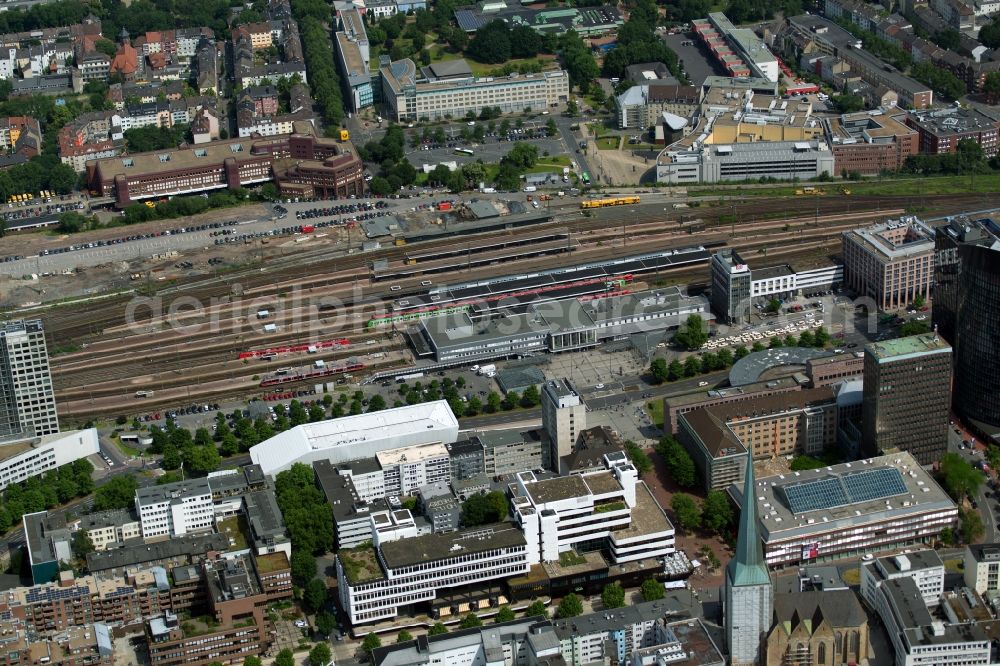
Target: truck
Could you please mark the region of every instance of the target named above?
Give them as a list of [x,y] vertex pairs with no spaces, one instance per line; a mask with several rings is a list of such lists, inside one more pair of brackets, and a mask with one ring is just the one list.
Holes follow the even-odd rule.
[[495,372],[497,367],[493,364],[489,364],[478,367],[477,374],[482,375],[486,375],[490,372]]
[[537,187],[535,186],[529,185],[525,187],[524,188],[523,192],[533,192],[537,191]]
[[265,309],[261,309],[263,310],[259,310],[256,314],[257,319],[265,319],[269,317],[270,315],[269,311]]
[[318,359],[314,361],[314,368],[319,369],[321,369],[325,367],[325,361],[321,359]]
[[267,333],[276,333],[278,329],[276,325],[274,324],[266,324],[263,328],[264,332]]

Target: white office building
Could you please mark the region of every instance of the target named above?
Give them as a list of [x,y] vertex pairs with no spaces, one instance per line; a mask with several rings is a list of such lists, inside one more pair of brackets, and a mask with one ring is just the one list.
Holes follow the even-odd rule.
[[902,577],[886,581],[877,590],[875,608],[883,623],[895,653],[894,666],[984,666],[990,663],[991,653],[989,637],[978,623],[959,624],[949,623],[934,619],[926,607],[921,592],[912,578]]
[[0,491],[13,483],[17,483],[88,456],[99,453],[99,443],[97,429],[91,429],[70,431],[0,443]]
[[937,606],[944,591],[945,571],[943,563],[935,550],[925,549],[876,559],[861,565],[861,596],[873,609],[876,605],[877,588],[886,581],[901,578],[910,578],[916,583],[926,606]]
[[41,320],[21,320],[0,323],[0,410],[0,440],[49,435],[59,432],[59,428],[44,330]]
[[500,523],[452,532],[438,533],[380,543],[376,546],[342,549],[338,552],[336,564],[340,602],[352,625],[363,624],[396,617],[399,608],[430,602],[449,589],[490,581],[499,581],[527,573],[529,569],[528,547],[521,530],[507,523]]
[[996,543],[974,544],[966,547],[964,558],[963,574],[965,585],[973,589],[980,595],[984,595],[988,592],[995,592],[1000,591],[1000,544]]
[[560,460],[571,453],[579,435],[586,427],[586,406],[580,396],[567,380],[550,380],[543,385],[540,396],[542,415],[542,426],[549,439],[549,446],[543,461],[552,470],[558,472],[560,468]]
[[411,494],[423,485],[450,481],[450,458],[447,448],[440,442],[426,444],[382,451],[375,454],[384,478],[384,496],[397,496]]
[[561,553],[575,549],[590,550],[607,545],[615,564],[662,557],[674,552],[674,528],[623,452],[603,456],[607,469],[603,471],[539,480],[531,470],[517,474],[512,509],[516,522],[522,527],[528,547],[528,557],[531,564],[558,561]]
[[135,499],[136,510],[139,516],[143,538],[147,540],[174,537],[202,531],[210,531],[214,524],[214,512],[212,490],[207,479],[192,480],[137,489]]
[[328,460],[335,464],[371,457],[381,451],[431,443],[455,443],[458,435],[458,422],[446,400],[436,401],[301,425],[279,434],[251,448],[250,455],[253,462],[262,466],[264,474],[273,475],[289,468],[297,462],[309,465],[318,460]]

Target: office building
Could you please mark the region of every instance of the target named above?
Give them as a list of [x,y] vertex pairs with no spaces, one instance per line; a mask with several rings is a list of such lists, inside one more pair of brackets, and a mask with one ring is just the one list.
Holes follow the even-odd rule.
[[359,495],[350,475],[342,474],[329,460],[317,460],[313,465],[317,484],[332,507],[337,550],[355,548],[363,543],[373,541],[374,537],[371,517],[373,513],[389,510],[389,506],[384,498],[368,501]]
[[116,207],[123,208],[138,201],[175,195],[208,192],[212,190],[233,189],[274,181],[283,193],[307,197],[345,197],[362,194],[364,190],[363,167],[352,145],[313,136],[312,123],[295,121],[292,134],[262,139],[231,139],[200,144],[196,146],[87,161],[87,186],[100,196],[114,198]]
[[192,533],[212,530],[214,523],[214,508],[211,488],[207,479],[194,479],[168,484],[141,488],[136,491],[135,504],[141,525],[143,538],[147,540],[156,539],[167,539]]
[[674,528],[623,452],[618,452],[605,457],[606,470],[540,480],[530,471],[517,473],[512,506],[515,521],[524,531],[530,564],[558,561],[561,554],[571,550],[587,551],[600,549],[609,553],[614,564],[665,557],[674,551]]
[[630,88],[616,97],[617,116],[619,129],[631,129],[637,131],[645,131],[660,122],[664,114],[668,113],[681,119],[688,119],[698,110],[703,92],[700,87],[663,82],[644,82]]
[[26,437],[0,442],[0,490],[11,484],[20,482],[99,452],[99,442],[97,429],[92,429],[59,432],[38,437]]
[[[760,664],[764,638],[770,628],[774,604],[774,589],[762,550],[757,517],[758,508],[754,496],[744,494],[741,503],[737,543],[735,552],[726,569],[722,595],[725,635],[732,666]],[[752,460],[746,460],[743,488],[748,489],[756,488]]]
[[[899,453],[806,471],[800,471],[758,479],[754,487],[759,518],[759,533],[764,545],[765,559],[769,567],[782,567],[892,549],[900,549],[934,542],[943,529],[955,527],[958,511],[956,505],[908,452]],[[738,505],[742,502],[743,490],[734,484],[728,491]]]
[[291,559],[291,544],[284,521],[273,490],[269,489],[263,491],[248,493],[242,496],[242,503],[243,515],[249,530],[248,539],[255,555],[262,556],[279,552],[284,553],[287,558]]
[[684,184],[729,182],[764,178],[809,180],[825,175],[834,176],[835,160],[829,146],[820,134],[819,139],[808,141],[770,141],[723,144],[700,144],[681,150],[669,147],[657,157],[656,181],[665,184]]
[[506,477],[524,470],[536,470],[544,467],[544,456],[543,451],[545,440],[539,431],[523,431],[517,429],[476,432],[469,438],[480,446],[483,460],[483,473],[491,477]]
[[963,577],[965,585],[980,595],[984,595],[1000,591],[1000,544],[994,543],[985,543],[983,544],[973,544],[966,546],[964,557]]
[[875,608],[890,639],[894,652],[894,666],[919,666],[923,664],[933,664],[937,666],[965,666],[991,663],[990,637],[978,623],[968,623],[956,624],[935,619],[928,610],[917,584],[909,576],[886,581],[878,589]]
[[897,450],[910,452],[920,464],[929,465],[939,461],[946,452],[949,409],[951,400],[952,350],[940,337],[932,333],[868,344],[865,348],[864,391],[862,445],[864,454],[870,455]]
[[22,523],[32,579],[35,584],[43,584],[51,582],[57,578],[61,566],[70,563],[73,558],[71,546],[71,533],[66,524],[65,518],[57,515],[49,516],[46,511],[22,515]]
[[824,128],[834,156],[834,168],[837,175],[849,174],[874,175],[897,171],[903,167],[907,158],[919,152],[919,137],[917,131],[904,123],[904,118],[891,115],[889,110],[865,111],[824,119]]
[[297,426],[251,448],[250,455],[253,462],[261,466],[265,474],[272,475],[289,468],[296,462],[311,464],[319,460],[327,460],[335,464],[357,460],[384,451],[423,444],[439,443],[444,444],[457,441],[458,423],[447,402],[442,400]]
[[914,111],[907,116],[906,123],[917,131],[919,136],[919,153],[935,155],[957,152],[958,144],[968,139],[981,147],[986,158],[996,157],[998,150],[998,121],[973,108],[962,108],[951,106],[942,109],[929,109]]
[[126,540],[140,539],[142,535],[141,524],[129,510],[117,509],[86,514],[79,519],[77,529],[85,531],[96,552],[104,551],[111,547],[117,547],[123,545]]
[[521,530],[506,522],[449,532],[437,533],[385,542],[380,542],[376,533],[374,546],[338,550],[336,565],[340,604],[353,626],[395,617],[401,608],[411,609],[425,606],[451,589],[502,580],[529,572],[528,547]]
[[0,326],[0,417],[0,440],[12,438],[37,437],[59,433],[59,427],[44,330],[41,320],[19,320],[3,322]]
[[954,365],[954,408],[971,426],[985,435],[997,436],[1000,426],[1000,374],[994,371],[1000,362],[1000,350],[995,333],[995,323],[1000,315],[1000,225],[990,217],[971,220],[964,218],[950,218],[946,225],[936,228],[935,288],[934,292],[933,321],[940,335],[952,344]]
[[337,12],[341,29],[336,32],[334,42],[343,83],[353,111],[357,112],[366,107],[371,106],[374,101],[374,90],[369,72],[370,54],[370,46],[364,23],[357,8],[352,8]]
[[538,666],[551,663],[560,657],[560,646],[551,623],[544,619],[535,617],[464,630],[458,629],[449,633],[378,648],[372,653],[373,666],[422,666],[432,659],[453,666],[474,666],[490,663],[494,655],[506,655],[505,663],[511,666]]
[[928,549],[907,552],[891,556],[878,558],[861,564],[861,579],[860,592],[862,597],[871,608],[876,608],[878,588],[887,581],[902,578],[910,578],[915,582],[927,607],[937,606],[944,591],[945,575],[944,564],[936,551]]
[[868,617],[853,591],[844,588],[837,590],[808,591],[776,594],[774,600],[774,625],[767,636],[765,650],[767,657],[760,662],[769,666],[810,665],[846,666],[863,663],[872,659],[869,637]]
[[500,77],[475,78],[465,61],[454,61],[418,69],[410,58],[391,62],[383,55],[380,59],[381,97],[387,117],[398,122],[421,120],[440,120],[446,116],[461,117],[472,111],[477,115],[485,108],[500,108],[502,113],[521,112],[527,109],[538,112],[567,101],[569,96],[569,77],[565,71],[559,70],[523,75],[516,74]]
[[711,300],[713,310],[720,320],[730,325],[747,323],[751,306],[751,288],[752,278],[749,266],[739,255],[737,251],[732,249],[724,249],[712,255],[710,267],[711,271]]
[[756,398],[710,407],[696,409],[679,415],[677,438],[692,457],[707,490],[724,490],[744,477],[748,451],[754,460],[779,458],[797,454],[817,456],[837,442],[837,401],[832,389],[826,387]]
[[437,442],[376,452],[375,456],[384,477],[384,496],[397,497],[401,495],[409,495],[422,486],[442,482],[447,482],[450,478],[451,469],[448,451],[443,444]]
[[464,439],[453,443],[446,444],[451,463],[451,478],[452,482],[474,478],[485,473],[485,459],[483,446],[479,441],[471,439]]
[[844,232],[843,239],[844,273],[844,285],[858,296],[871,298],[875,307],[880,310],[898,310],[906,307],[918,299],[930,301],[934,267],[934,235],[929,227],[914,216],[907,216],[900,219]]
[[562,457],[570,454],[580,432],[586,429],[586,405],[568,380],[548,380],[542,387],[541,396],[542,426],[548,437],[549,445],[543,461],[548,469],[558,469],[559,461]]
[[679,432],[679,416],[700,408],[751,400],[758,398],[794,392],[802,389],[803,385],[790,376],[772,380],[760,381],[741,386],[718,389],[701,389],[685,394],[663,398],[664,428],[666,432],[675,435]]

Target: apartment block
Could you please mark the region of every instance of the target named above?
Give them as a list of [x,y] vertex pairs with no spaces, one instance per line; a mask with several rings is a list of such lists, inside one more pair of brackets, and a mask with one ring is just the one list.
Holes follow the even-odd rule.
[[871,298],[878,310],[898,310],[906,307],[919,297],[930,302],[934,267],[934,234],[928,226],[914,216],[907,216],[900,219],[844,232],[843,239],[844,271],[844,285],[859,296]]
[[59,433],[59,427],[51,376],[44,328],[41,320],[19,320],[0,323],[0,438],[37,437]]
[[952,348],[935,334],[931,333],[869,344],[865,348],[865,355],[862,448],[865,455],[874,455],[878,452],[909,451],[922,465],[930,465],[939,461],[947,451],[948,423],[951,398],[952,366]]
[[121,545],[127,540],[137,539],[142,537],[141,524],[130,511],[119,509],[90,513],[81,517],[77,528],[85,531],[93,546],[95,551],[103,551],[111,547],[116,547]]
[[514,518],[524,531],[530,564],[558,561],[561,553],[577,549],[583,550],[606,549],[615,564],[664,557],[674,551],[674,528],[623,452],[605,455],[605,471],[539,480],[531,470],[517,474],[512,507]]
[[64,630],[40,635],[25,629],[16,622],[5,620],[0,622],[0,666],[35,666],[42,664],[49,666],[115,666],[113,639],[109,627],[99,623],[70,627]]
[[136,491],[135,505],[140,520],[143,538],[148,540],[180,536],[190,533],[211,530],[214,524],[214,507],[211,487],[207,479],[197,479],[156,486],[141,488]]

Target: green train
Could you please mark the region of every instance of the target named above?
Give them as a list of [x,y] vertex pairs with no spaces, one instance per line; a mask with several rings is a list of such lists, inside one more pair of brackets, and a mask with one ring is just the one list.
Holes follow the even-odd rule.
[[428,308],[397,315],[371,319],[366,324],[366,329],[373,329],[377,327],[397,323],[415,321],[427,317],[453,313],[464,312],[469,309],[470,305],[458,305],[454,306],[439,308]]

